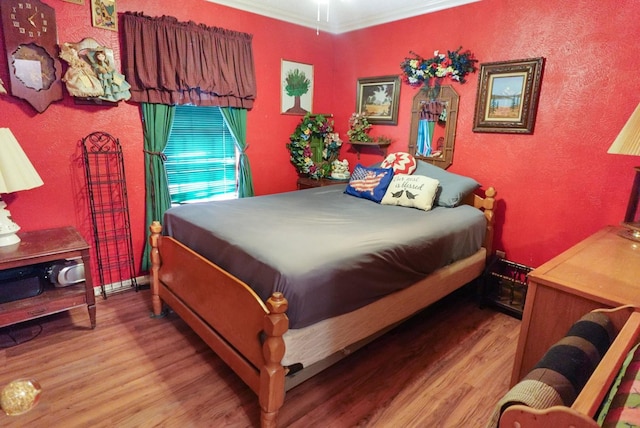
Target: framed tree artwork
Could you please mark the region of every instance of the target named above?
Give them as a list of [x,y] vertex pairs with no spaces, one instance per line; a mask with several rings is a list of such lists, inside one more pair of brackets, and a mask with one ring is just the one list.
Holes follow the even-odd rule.
[[281,114],[302,115],[312,112],[313,90],[314,79],[313,78],[313,65],[281,59]]
[[387,76],[363,78],[358,79],[356,99],[356,111],[357,113],[366,115],[368,121],[373,124],[392,125],[397,125],[398,117],[400,85],[400,77],[396,75]]
[[544,59],[540,58],[527,59],[480,64],[480,76],[475,111],[473,132],[532,134],[535,123]]

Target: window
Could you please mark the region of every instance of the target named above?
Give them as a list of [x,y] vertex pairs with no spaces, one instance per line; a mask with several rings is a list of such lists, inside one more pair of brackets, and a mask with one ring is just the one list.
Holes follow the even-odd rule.
[[174,119],[169,139],[164,152],[167,158],[165,162],[172,205],[208,200],[237,198],[237,155],[235,141],[225,122],[219,107],[203,107],[182,105],[176,107]]

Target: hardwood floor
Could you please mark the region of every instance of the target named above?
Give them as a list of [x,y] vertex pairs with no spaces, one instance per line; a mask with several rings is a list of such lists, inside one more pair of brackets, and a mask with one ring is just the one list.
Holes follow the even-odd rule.
[[[0,388],[16,378],[33,377],[41,383],[43,390],[39,404],[27,414],[11,417],[0,414],[0,427],[249,427],[259,425],[257,398],[174,313],[163,319],[150,319],[150,297],[148,289],[138,292],[130,291],[97,300],[97,329],[91,330],[86,310],[77,309],[29,323],[0,330],[0,347],[10,341],[9,333],[20,341],[42,328],[41,333],[32,340],[0,350]],[[484,427],[498,398],[507,391],[520,321],[491,309],[479,309],[469,290],[462,290],[436,304],[327,370],[288,392],[279,417],[279,427]]]

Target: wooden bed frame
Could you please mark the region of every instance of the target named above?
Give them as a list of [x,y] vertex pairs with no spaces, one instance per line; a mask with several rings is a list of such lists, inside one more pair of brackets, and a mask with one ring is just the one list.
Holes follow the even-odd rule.
[[638,343],[640,336],[640,308],[625,306],[620,308],[599,310],[609,316],[618,332],[616,338],[580,393],[571,407],[561,406],[555,406],[545,409],[535,409],[522,405],[514,405],[507,408],[501,416],[499,426],[501,428],[567,428],[571,427],[588,428],[599,428],[595,420],[598,411],[630,350]]
[[[162,316],[163,303],[172,308],[245,383],[258,395],[261,412],[261,427],[276,427],[277,414],[284,402],[285,390],[285,368],[280,364],[285,352],[285,344],[282,336],[288,329],[287,302],[282,293],[274,293],[265,304],[249,286],[174,239],[161,234],[162,226],[156,221],[150,226],[151,262],[151,285],[153,312],[155,316]],[[495,189],[487,188],[484,198],[474,194],[470,195],[464,202],[484,211],[487,222],[484,244],[488,258],[492,253]],[[434,296],[434,302],[443,296]]]

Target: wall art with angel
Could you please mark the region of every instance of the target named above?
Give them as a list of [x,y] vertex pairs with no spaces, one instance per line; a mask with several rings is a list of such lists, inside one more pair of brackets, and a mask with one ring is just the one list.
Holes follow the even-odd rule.
[[130,98],[130,86],[123,75],[116,69],[112,50],[100,44],[92,38],[86,38],[78,43],[71,43],[67,42],[60,45],[60,58],[69,65],[62,79],[70,95],[81,98],[97,99],[116,103]]

